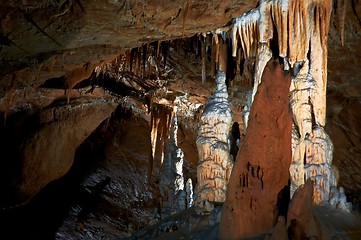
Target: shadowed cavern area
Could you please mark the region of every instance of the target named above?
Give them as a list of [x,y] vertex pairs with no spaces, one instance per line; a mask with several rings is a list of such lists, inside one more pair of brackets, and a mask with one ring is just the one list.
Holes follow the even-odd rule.
[[20,0],[0,1],[0,187],[0,238],[19,239],[309,239],[361,239],[361,62],[361,2],[357,0],[231,0],[217,1],[191,0],[183,1],[145,0],[58,0],[46,1]]

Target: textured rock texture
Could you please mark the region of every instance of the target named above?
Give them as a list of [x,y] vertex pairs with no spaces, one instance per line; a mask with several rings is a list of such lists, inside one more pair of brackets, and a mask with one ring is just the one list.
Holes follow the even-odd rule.
[[195,205],[202,207],[205,203],[205,201],[212,202],[224,202],[226,195],[227,185],[233,166],[233,161],[230,156],[229,137],[232,125],[232,114],[228,100],[228,94],[225,80],[225,74],[220,70],[216,78],[216,89],[214,95],[210,97],[208,103],[203,112],[199,125],[197,144],[199,160],[197,171],[196,201]]
[[277,199],[278,195],[284,187],[288,185],[289,175],[289,166],[291,162],[291,137],[292,115],[289,108],[288,94],[290,82],[290,75],[283,71],[280,65],[276,62],[270,61],[266,66],[252,107],[246,136],[237,158],[228,186],[227,195],[223,210],[219,233],[220,239],[237,239],[255,236],[268,232],[276,221],[278,215],[277,206]]

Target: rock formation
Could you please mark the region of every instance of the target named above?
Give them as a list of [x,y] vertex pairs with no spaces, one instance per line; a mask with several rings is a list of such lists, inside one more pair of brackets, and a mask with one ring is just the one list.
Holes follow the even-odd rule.
[[169,138],[165,141],[164,154],[164,160],[160,172],[160,176],[159,185],[160,191],[162,198],[162,208],[161,210],[162,214],[162,218],[166,217],[179,212],[182,210],[186,209],[186,193],[184,189],[183,166],[183,161],[184,155],[181,149],[177,145],[177,134],[178,126],[176,110],[175,109],[171,123],[169,131]]
[[197,184],[195,193],[196,195],[195,205],[201,207],[209,203],[218,202],[224,202],[226,195],[227,185],[233,166],[233,161],[230,156],[230,152],[228,140],[232,124],[232,114],[228,100],[227,88],[225,82],[225,74],[219,70],[216,80],[216,88],[214,96],[210,97],[208,103],[203,112],[199,125],[197,144],[199,160],[197,171]]
[[[327,55],[327,39],[331,10],[331,0],[322,1],[276,0],[273,1],[261,1],[259,7],[243,15],[235,20],[232,27],[233,56],[237,55],[238,41],[240,44],[245,58],[256,57],[254,84],[252,94],[248,99],[243,116],[245,128],[247,127],[249,112],[261,78],[265,64],[271,59],[270,40],[274,38],[277,39],[278,49],[278,54],[283,60],[284,69],[291,69],[293,76],[290,90],[294,124],[292,135],[293,160],[290,168],[291,180],[291,196],[298,187],[305,183],[306,179],[311,178],[314,182],[314,204],[326,204],[330,197],[330,187],[337,187],[337,183],[331,166],[333,149],[332,144],[324,129],[326,116]],[[292,25],[292,32],[288,31]]]
[[288,185],[289,175],[288,169],[291,162],[291,137],[292,115],[289,109],[289,103],[288,94],[290,82],[290,76],[282,70],[281,66],[274,61],[270,61],[266,66],[263,75],[261,84],[259,85],[251,111],[247,133],[239,153],[229,182],[226,200],[223,207],[222,217],[219,231],[221,239],[237,239],[255,236],[269,231],[278,217],[277,209],[277,199],[278,195],[284,187]]
[[151,150],[151,154],[149,159],[148,172],[148,181],[152,180],[157,182],[159,178],[159,173],[157,170],[162,166],[164,158],[164,147],[165,141],[168,137],[171,121],[173,110],[171,107],[162,104],[154,103],[151,107]]

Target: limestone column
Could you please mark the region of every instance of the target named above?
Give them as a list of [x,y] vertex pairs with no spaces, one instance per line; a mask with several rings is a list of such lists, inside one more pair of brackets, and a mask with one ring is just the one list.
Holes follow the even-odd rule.
[[178,124],[176,112],[176,107],[175,108],[175,112],[171,121],[169,132],[169,138],[165,141],[164,154],[164,160],[161,169],[160,174],[159,187],[162,198],[162,208],[161,213],[163,218],[171,215],[177,213],[186,208],[186,193],[184,189],[183,167],[184,155],[183,151],[177,146],[177,136]]
[[224,202],[226,195],[227,185],[233,166],[233,162],[230,156],[230,150],[228,141],[232,123],[232,114],[228,100],[228,94],[225,81],[226,79],[224,72],[219,71],[216,80],[216,89],[214,95],[210,97],[200,120],[197,141],[196,140],[197,145],[199,160],[197,171],[197,185],[195,191],[196,196],[195,205],[204,209],[204,210],[215,202]]

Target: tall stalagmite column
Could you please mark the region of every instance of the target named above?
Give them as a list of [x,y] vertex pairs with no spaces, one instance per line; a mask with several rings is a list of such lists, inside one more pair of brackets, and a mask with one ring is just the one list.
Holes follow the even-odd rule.
[[241,148],[238,155],[229,183],[227,193],[227,198],[223,206],[222,217],[219,231],[221,239],[240,239],[257,236],[267,232],[273,225],[277,217],[277,198],[282,189],[288,184],[289,176],[288,170],[291,160],[291,137],[292,115],[288,107],[289,106],[288,95],[290,80],[289,74],[283,71],[279,64],[271,60],[266,66],[263,74],[262,81],[258,88],[250,114],[248,130]]
[[160,174],[159,187],[162,198],[162,218],[169,216],[173,214],[177,213],[186,208],[186,193],[184,190],[183,163],[184,154],[182,150],[177,146],[177,136],[178,124],[176,112],[176,107],[174,107],[174,113],[172,118],[170,127],[169,132],[169,139],[165,140],[164,155],[164,160],[161,169]]
[[233,166],[233,161],[231,160],[228,139],[232,124],[232,114],[228,100],[228,94],[225,79],[225,74],[221,71],[219,71],[216,80],[216,88],[214,96],[210,97],[208,103],[205,108],[199,124],[199,127],[197,141],[199,160],[197,171],[197,184],[195,192],[196,196],[195,205],[204,209],[205,210],[213,202],[225,202],[227,185]]

